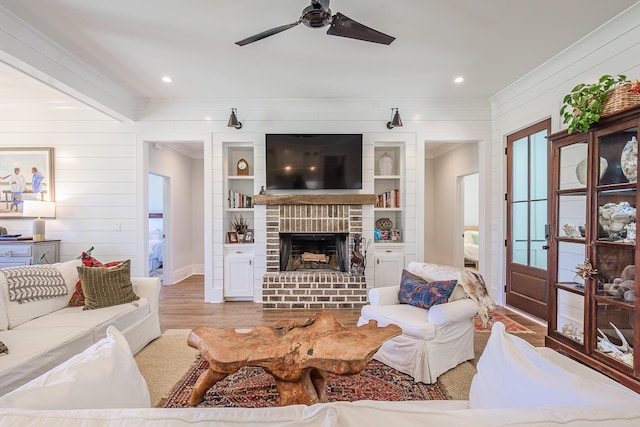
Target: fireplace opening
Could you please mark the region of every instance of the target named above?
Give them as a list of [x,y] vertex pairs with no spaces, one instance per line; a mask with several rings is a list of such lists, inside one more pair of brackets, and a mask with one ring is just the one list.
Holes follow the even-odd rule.
[[347,272],[347,233],[280,233],[280,271],[336,271]]

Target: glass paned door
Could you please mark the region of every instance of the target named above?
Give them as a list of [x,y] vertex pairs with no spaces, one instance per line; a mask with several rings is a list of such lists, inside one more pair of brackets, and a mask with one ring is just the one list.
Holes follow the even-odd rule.
[[547,299],[547,237],[548,232],[547,179],[548,148],[546,138],[550,130],[550,120],[546,120],[507,137],[507,238],[507,272],[506,300],[508,304],[546,320],[548,316],[546,303]]
[[545,129],[519,139],[512,144],[513,155],[511,224],[513,224],[512,233],[512,262],[528,266],[543,269],[547,267],[546,239],[547,209],[547,161],[546,138],[547,130]]

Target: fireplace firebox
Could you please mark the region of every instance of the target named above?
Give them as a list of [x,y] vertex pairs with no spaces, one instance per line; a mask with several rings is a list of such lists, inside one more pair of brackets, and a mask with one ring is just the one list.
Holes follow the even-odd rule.
[[348,233],[280,233],[280,271],[334,271],[347,272],[347,267]]

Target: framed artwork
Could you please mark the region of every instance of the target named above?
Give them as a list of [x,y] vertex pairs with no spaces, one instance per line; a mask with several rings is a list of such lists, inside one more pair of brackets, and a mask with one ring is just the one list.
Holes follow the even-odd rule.
[[254,230],[252,229],[247,229],[247,230],[244,237],[243,243],[252,243],[254,239]]
[[229,231],[228,233],[227,231],[228,241],[228,242],[232,244],[236,244],[239,243],[238,234],[237,232],[233,231]]
[[14,148],[0,148],[0,217],[9,218],[22,218],[24,200],[55,201],[54,192],[54,149],[50,147],[19,147]]

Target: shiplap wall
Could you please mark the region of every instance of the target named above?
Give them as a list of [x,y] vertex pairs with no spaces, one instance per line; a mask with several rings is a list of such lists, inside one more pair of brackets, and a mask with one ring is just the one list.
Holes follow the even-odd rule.
[[625,74],[631,80],[640,79],[640,4],[637,4],[615,19],[595,31],[490,99],[492,105],[491,188],[491,271],[487,276],[491,278],[490,289],[493,297],[500,303],[504,302],[503,286],[505,282],[505,253],[504,240],[506,235],[505,224],[506,159],[504,153],[507,135],[550,117],[552,121],[552,132],[567,128],[561,121],[559,113],[563,98],[576,84],[595,82],[603,74]]
[[[137,209],[137,168],[135,144],[136,136],[132,126],[114,122],[27,122],[3,123],[2,129],[12,127],[10,131],[0,133],[1,147],[54,147],[56,218],[46,220],[46,238],[62,240],[60,260],[74,259],[91,246],[95,247],[94,256],[103,261],[131,259],[133,268],[140,264],[137,251],[136,232],[138,226]],[[15,234],[32,235],[32,219],[0,219],[0,224]]]

